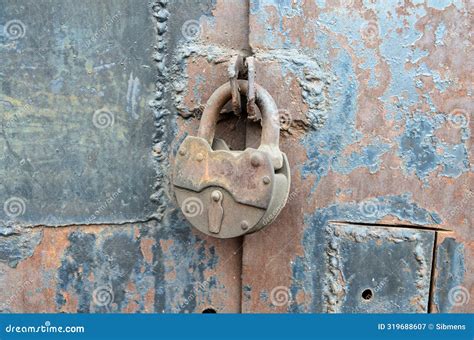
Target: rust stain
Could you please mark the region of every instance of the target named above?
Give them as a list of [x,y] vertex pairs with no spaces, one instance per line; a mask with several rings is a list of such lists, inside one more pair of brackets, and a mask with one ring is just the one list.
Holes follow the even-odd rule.
[[160,246],[164,252],[168,252],[170,247],[173,245],[174,241],[171,239],[167,239],[169,240],[160,240]]
[[[141,241],[140,245],[142,253],[145,259],[148,263],[152,263],[153,261],[153,249],[152,249],[155,244],[155,240],[150,238],[142,238]],[[160,241],[162,248],[164,248],[162,243]],[[164,249],[164,251],[168,251],[166,250]]]

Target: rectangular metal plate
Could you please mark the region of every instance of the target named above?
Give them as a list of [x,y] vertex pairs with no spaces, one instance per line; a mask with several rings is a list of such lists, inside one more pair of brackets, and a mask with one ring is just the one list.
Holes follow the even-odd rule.
[[20,6],[17,1],[0,0],[0,223],[28,225],[61,225],[87,223],[119,223],[150,218],[156,206],[150,201],[155,175],[152,159],[153,115],[148,104],[154,89],[154,76],[152,55],[155,38],[154,24],[147,1],[118,0],[110,1],[23,1]]
[[434,235],[434,231],[407,228],[381,227],[330,223],[326,230],[327,239],[326,252],[326,272],[324,278],[323,300],[328,312],[357,313],[406,313],[427,312],[430,288]]

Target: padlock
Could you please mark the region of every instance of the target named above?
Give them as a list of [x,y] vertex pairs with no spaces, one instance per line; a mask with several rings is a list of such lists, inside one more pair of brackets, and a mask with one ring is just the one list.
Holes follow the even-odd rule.
[[[192,225],[205,234],[220,238],[232,238],[257,231],[274,221],[286,203],[290,187],[290,170],[287,157],[279,148],[280,124],[278,109],[271,95],[263,88],[255,84],[255,101],[262,114],[262,128],[261,143],[258,149],[248,148],[242,151],[230,151],[225,142],[214,138],[217,120],[222,108],[231,98],[231,85],[227,83],[217,89],[211,96],[206,104],[201,120],[197,136],[187,136],[178,149],[173,170],[173,187],[177,201],[184,215]],[[247,93],[248,81],[238,80],[240,94]]]

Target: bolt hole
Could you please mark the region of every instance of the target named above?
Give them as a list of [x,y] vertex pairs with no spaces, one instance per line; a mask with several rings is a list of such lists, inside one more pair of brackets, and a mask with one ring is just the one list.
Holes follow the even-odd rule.
[[217,311],[213,308],[207,308],[202,311],[203,314],[212,313],[217,313]]
[[372,299],[373,297],[373,293],[371,289],[367,289],[362,292],[362,298],[367,301]]

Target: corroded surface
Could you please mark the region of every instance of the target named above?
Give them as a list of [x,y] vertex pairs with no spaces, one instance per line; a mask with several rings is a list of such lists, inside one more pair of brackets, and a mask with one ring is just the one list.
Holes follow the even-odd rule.
[[[439,278],[429,291],[433,304],[441,304],[431,311],[472,311],[474,300],[466,299],[460,303],[450,304],[446,295],[452,287],[448,278],[455,278],[456,285],[469,293],[473,291],[472,237],[473,212],[470,208],[473,187],[472,164],[472,57],[472,43],[465,32],[471,31],[472,6],[466,1],[421,2],[325,1],[292,1],[252,0],[250,6],[250,45],[256,57],[256,81],[269,90],[291,126],[282,139],[282,151],[288,153],[294,176],[289,202],[275,223],[262,232],[246,237],[244,244],[243,271],[243,311],[293,312],[324,311],[324,302],[319,300],[324,283],[332,274],[331,270],[317,270],[327,255],[324,249],[325,229],[334,221],[362,224],[404,225],[414,229],[427,228],[438,231],[438,239],[455,236],[457,246],[437,245],[435,277]],[[425,242],[421,260],[429,264],[431,244]],[[360,263],[345,266],[345,276],[358,272]],[[426,310],[426,295],[421,309],[416,304],[398,311]],[[362,300],[345,307],[354,310]],[[386,297],[396,303],[396,295]]]
[[[5,311],[126,312],[199,312],[208,307],[230,312],[351,312],[357,311],[472,312],[474,307],[472,180],[472,42],[466,32],[471,32],[472,5],[467,1],[407,1],[403,2],[254,0],[246,1],[215,0],[197,1],[180,0],[139,5],[127,1],[61,6],[79,14],[87,7],[87,15],[68,15],[63,28],[61,13],[54,12],[56,20],[37,20],[26,24],[26,35],[20,39],[0,37],[1,64],[13,63],[18,76],[8,77],[0,70],[1,88],[0,111],[4,116],[2,139],[8,154],[0,169],[9,173],[9,194],[38,186],[36,169],[50,169],[46,196],[54,202],[25,199],[26,209],[9,223],[0,226],[0,308]],[[169,172],[180,144],[188,134],[195,135],[205,102],[216,88],[228,80],[227,62],[238,53],[255,57],[255,81],[267,89],[276,101],[285,127],[279,143],[288,156],[292,173],[292,185],[287,204],[273,225],[242,240],[218,240],[193,231],[176,205],[170,191]],[[222,113],[216,134],[235,149],[258,145],[258,133],[243,133],[246,122]],[[14,18],[9,15],[39,16],[50,7],[35,11],[5,0],[0,17],[0,26]],[[139,224],[22,228],[21,224],[64,224],[76,222],[132,222],[154,216],[154,221]],[[56,157],[44,159],[41,141],[27,144],[32,133],[54,135]],[[112,128],[92,130],[91,117],[111,111],[116,115]],[[25,47],[31,31],[43,32],[32,49]],[[385,265],[399,261],[402,273],[387,272]],[[22,210],[22,202],[12,200],[10,216]],[[60,176],[71,178],[64,193],[58,186]],[[363,302],[361,289],[372,288],[373,298]],[[51,211],[62,210],[67,218],[54,221]],[[70,47],[90,40],[87,51]],[[406,294],[399,295],[391,288],[396,281]],[[22,59],[47,68],[29,69]],[[115,20],[114,5],[124,15]],[[119,50],[124,64],[112,58]],[[83,172],[84,163],[97,173]],[[48,130],[37,122],[52,122]],[[256,125],[248,124],[249,131],[261,129]],[[22,150],[11,141],[22,141]],[[20,129],[20,123],[27,123],[30,128]],[[355,255],[366,254],[370,261]],[[374,283],[365,281],[372,274]]]
[[[327,260],[321,265],[314,261],[312,280],[322,280],[322,301],[313,305],[322,305],[325,312],[359,313],[363,312],[376,313],[427,312],[428,308],[434,240],[434,232],[409,229],[338,224],[331,224],[326,227],[324,252]],[[315,274],[322,272],[328,273],[321,276]]]
[[153,128],[153,116],[148,104],[153,93],[152,46],[155,36],[152,17],[146,2],[121,1],[83,2],[53,0],[40,3],[36,1],[19,2],[6,0],[0,3],[0,204],[0,224],[31,225],[57,225],[103,223],[118,223],[149,219],[154,213],[157,205],[149,199],[153,192],[154,171],[151,152]]
[[42,241],[28,258],[18,263],[15,269],[0,263],[0,309],[4,312],[129,312],[200,312],[209,306],[223,312],[238,312],[240,308],[240,278],[231,271],[240,269],[240,253],[238,243],[231,247],[227,244],[191,233],[189,225],[180,217],[174,215],[168,218],[174,220],[166,230],[159,223],[153,222],[132,225],[95,227],[91,226],[59,228],[60,229],[44,228]]
[[[61,206],[48,205],[48,201],[41,202],[45,210],[68,213],[67,206],[72,207],[77,214],[73,218],[58,215],[53,224],[115,222],[131,222],[122,224],[70,225],[60,228],[45,228],[40,224],[51,220],[34,217],[28,201],[24,212],[16,222],[29,218],[36,228],[25,229],[18,223],[0,224],[0,309],[4,312],[198,312],[211,307],[220,312],[240,312],[241,240],[224,241],[213,239],[194,231],[174,204],[169,185],[169,168],[174,149],[173,139],[191,128],[196,129],[195,121],[177,128],[178,110],[174,79],[181,77],[174,60],[179,54],[175,46],[186,46],[187,39],[182,32],[184,21],[204,17],[212,21],[213,1],[197,6],[189,1],[171,2],[106,1],[97,3],[59,5],[53,2],[34,11],[35,5],[8,4],[11,11],[22,11],[31,21],[29,41],[44,42],[45,65],[51,69],[60,68],[64,84],[44,83],[45,76],[36,69],[27,70],[30,77],[38,77],[38,85],[46,86],[40,97],[48,107],[51,126],[45,132],[72,149],[68,157],[77,157],[75,164],[48,165],[52,170],[73,167],[80,176],[54,171],[46,178],[60,191],[59,185],[80,184],[80,196],[87,192],[93,215],[97,211],[97,218],[89,219],[90,213],[77,196],[43,195]],[[113,125],[103,129],[92,130],[92,113],[88,109],[97,102],[109,103],[118,109]],[[19,55],[15,52],[24,47],[25,41],[15,40],[5,47],[1,39],[1,54],[7,49],[10,57],[1,59],[1,64],[25,58],[44,59],[38,53]],[[100,181],[94,184],[77,165],[94,164],[91,169]],[[84,145],[92,147],[90,163],[81,161]],[[85,92],[87,101],[75,98],[74,90]],[[79,43],[87,43],[87,52],[73,49]],[[75,136],[84,137],[88,144],[74,143]],[[58,9],[67,9],[67,19],[57,13]],[[13,215],[21,205],[15,204],[9,212]],[[113,203],[106,199],[109,186],[115,187],[109,193]],[[3,91],[8,91],[9,87],[4,76]],[[45,32],[44,40],[32,32]],[[140,223],[132,222],[151,217],[151,221]],[[220,127],[217,135],[230,133]],[[0,25],[4,20],[3,14],[11,13],[2,9]],[[9,104],[0,100],[0,109]],[[19,77],[8,77],[9,81],[18,81]],[[63,176],[74,183],[66,182],[58,176]],[[119,19],[113,19],[116,11],[120,13]],[[6,129],[19,128],[9,124]],[[19,166],[28,165],[25,160]]]
[[454,235],[450,234],[440,234],[437,240],[435,271],[433,277],[433,290],[431,310],[433,312],[446,313],[450,312],[461,313],[473,313],[472,298],[474,292],[474,286],[472,283],[474,280],[474,275],[470,260],[474,255],[474,250],[473,241],[463,242]]
[[[198,192],[209,186],[216,186],[221,187],[231,193],[235,201],[262,209],[268,208],[272,196],[274,184],[274,170],[269,156],[262,152],[255,149],[247,149],[241,153],[222,150],[212,150],[208,143],[202,138],[189,136],[181,145],[175,163],[173,180],[174,186]],[[254,156],[258,156],[259,165],[254,167],[251,163]],[[263,181],[264,177],[269,179],[268,184]]]

